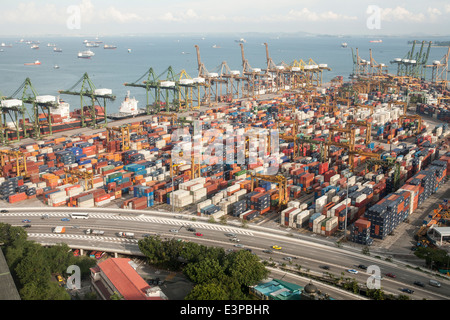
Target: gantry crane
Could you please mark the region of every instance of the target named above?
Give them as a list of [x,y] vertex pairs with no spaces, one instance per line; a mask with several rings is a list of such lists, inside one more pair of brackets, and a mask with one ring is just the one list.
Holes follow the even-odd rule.
[[355,108],[362,109],[360,108],[365,108],[370,110],[370,115],[372,116],[374,112],[374,106],[372,105],[356,104],[354,104],[353,107]]
[[347,121],[346,123],[346,127],[349,128],[354,125],[366,127],[366,134],[365,143],[366,145],[370,143],[371,142],[372,126],[371,122],[369,122],[366,120],[360,120],[356,121]]
[[15,166],[16,174],[17,177],[21,176],[25,178],[29,177],[28,176],[28,173],[25,154],[19,151],[5,150],[0,150],[1,170],[1,172],[2,176],[6,177],[6,174],[3,169],[7,163],[7,162],[10,163],[15,162]]
[[261,68],[252,68],[249,63],[247,59],[245,58],[244,47],[242,43],[240,43],[242,60],[243,75],[247,77],[244,84],[244,97],[256,99],[260,95],[261,87],[263,80],[267,75],[261,74]]
[[231,70],[225,60],[221,65],[220,72],[220,77],[227,80],[226,85],[226,95],[225,99],[222,98],[221,100],[226,100],[226,102],[231,102],[235,99],[240,99],[243,91],[242,84],[247,78],[240,75],[240,71],[236,70]]
[[385,159],[378,159],[374,158],[366,160],[365,164],[367,169],[368,166],[370,170],[373,166],[378,166],[389,170],[390,169],[394,167],[395,167],[394,172],[393,183],[394,181],[394,187],[393,192],[395,192],[400,186],[400,172],[401,168],[400,163],[399,163],[395,161],[397,159],[390,157],[389,157]]
[[65,179],[65,183],[68,183],[69,179],[69,174],[78,178],[80,178],[84,180],[85,187],[85,191],[90,190],[94,188],[93,183],[93,179],[94,175],[93,172],[82,171],[75,169],[64,168],[65,174],[66,172]]
[[448,83],[447,79],[448,69],[448,65],[450,50],[450,45],[447,50],[447,52],[441,60],[435,60],[432,65],[425,66],[432,69],[432,74],[431,81],[434,85],[441,86],[446,89]]
[[416,120],[418,121],[417,131],[417,134],[420,134],[422,130],[422,117],[418,115],[402,115],[400,116],[399,117],[399,127],[402,127],[404,118],[405,119]]
[[251,176],[251,191],[253,192],[255,188],[255,183],[258,179],[273,183],[277,183],[278,185],[279,194],[278,209],[280,211],[287,206],[287,204],[289,200],[289,195],[287,185],[287,181],[286,177],[280,174],[276,175],[265,175],[257,174],[253,173]]
[[174,126],[178,121],[178,114],[176,113],[163,112],[159,112],[158,115],[159,116],[170,118],[171,125]]
[[[201,60],[200,53],[199,45],[195,45],[196,50],[197,54],[198,70],[198,78],[204,79],[205,83],[205,90],[203,98],[201,98],[202,102],[209,106],[213,103],[218,103],[219,98],[218,91],[218,84],[222,84],[227,82],[227,80],[219,78],[219,73],[210,73],[207,69],[204,64]],[[215,85],[215,89],[213,92],[212,89]]]
[[[79,81],[68,90],[60,90],[59,93],[62,94],[78,96],[80,97],[81,105],[81,117],[82,127],[86,127],[90,123],[95,127],[97,127],[98,123],[101,119],[103,117],[105,127],[107,124],[107,113],[106,100],[113,101],[117,98],[109,92],[111,91],[108,89],[97,89],[86,72]],[[92,104],[87,107],[89,114],[90,122],[85,115],[85,107],[83,101],[84,97],[91,99]],[[98,111],[96,108],[95,101],[97,101],[101,106],[100,99],[103,99],[103,115],[97,115]],[[75,91],[75,88],[81,83],[81,88],[79,91]]]
[[122,125],[124,126],[116,127],[108,127],[107,130],[107,142],[108,144],[111,140],[120,139],[121,139],[121,151],[126,151],[130,149],[131,145],[130,137],[130,133],[131,129],[129,125]]

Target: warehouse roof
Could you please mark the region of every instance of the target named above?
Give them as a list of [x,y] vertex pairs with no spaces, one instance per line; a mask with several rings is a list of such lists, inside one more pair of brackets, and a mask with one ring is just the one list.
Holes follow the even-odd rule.
[[450,236],[450,227],[434,227],[433,230],[440,235],[444,237],[449,236]]

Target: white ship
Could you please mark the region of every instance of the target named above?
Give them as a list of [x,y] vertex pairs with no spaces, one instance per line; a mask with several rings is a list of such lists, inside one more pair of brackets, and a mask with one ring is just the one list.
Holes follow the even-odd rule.
[[342,48],[347,48],[348,44],[345,42],[344,41],[341,45]]
[[88,59],[95,55],[95,53],[90,50],[86,51],[80,52],[78,54],[78,58],[81,58]]
[[87,47],[98,47],[100,46],[99,43],[93,42],[88,42],[84,45]]
[[134,98],[130,99],[130,92],[128,91],[126,96],[119,109],[119,113],[112,114],[108,115],[108,118],[115,120],[117,120],[129,118],[134,117],[138,115],[143,115],[147,112],[146,111],[138,108],[138,105],[139,101],[138,101]]
[[246,43],[246,40],[243,38],[238,39],[240,40],[235,40],[235,42],[242,43]]

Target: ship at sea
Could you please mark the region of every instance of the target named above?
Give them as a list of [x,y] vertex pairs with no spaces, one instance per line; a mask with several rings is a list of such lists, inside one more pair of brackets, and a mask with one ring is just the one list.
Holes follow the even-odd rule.
[[[69,130],[78,129],[82,127],[82,114],[81,109],[78,109],[73,112],[70,111],[70,104],[58,98],[56,106],[50,109],[51,130],[52,134]],[[50,134],[50,126],[47,114],[39,114],[39,126],[41,135],[46,135]],[[4,133],[7,137],[8,140],[17,140],[17,128],[15,122],[7,122]],[[90,126],[94,124],[94,118],[91,114],[91,108],[85,106],[83,109],[85,120],[85,125]],[[104,108],[95,104],[94,108],[96,113],[95,122],[99,123],[105,120]],[[29,136],[33,135],[35,125],[31,123],[29,119],[25,119],[26,129],[27,135]],[[41,99],[46,99],[45,102],[54,101],[55,97],[51,96],[42,96]],[[20,139],[24,138],[23,129],[21,124],[18,123]]]
[[382,42],[381,38],[380,40],[371,40],[370,43],[382,43]]
[[130,118],[138,116],[145,115],[146,111],[138,108],[138,101],[134,98],[130,99],[130,92],[128,91],[127,95],[121,105],[118,113],[115,113],[107,115],[107,118],[114,120],[118,120]]
[[58,53],[62,52],[62,49],[58,48],[55,47],[53,50],[53,52],[57,52]]
[[246,43],[246,40],[243,38],[238,39],[240,40],[235,40],[235,42],[240,43]]
[[96,54],[90,50],[87,51],[83,51],[78,53],[78,58],[89,59]]
[[105,43],[104,48],[105,49],[117,49],[117,46],[111,45],[106,45]]
[[348,44],[345,42],[341,44],[342,49],[343,48],[347,48]]

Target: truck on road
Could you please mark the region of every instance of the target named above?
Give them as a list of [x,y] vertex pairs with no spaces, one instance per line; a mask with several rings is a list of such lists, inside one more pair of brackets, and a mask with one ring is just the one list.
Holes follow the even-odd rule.
[[62,234],[64,234],[66,230],[65,228],[66,227],[58,226],[53,229],[53,233]]
[[134,239],[135,236],[134,233],[126,232],[119,232],[117,235],[120,237],[130,239]]
[[86,230],[85,231],[86,234],[95,235],[104,235],[105,232],[100,230],[88,229]]

